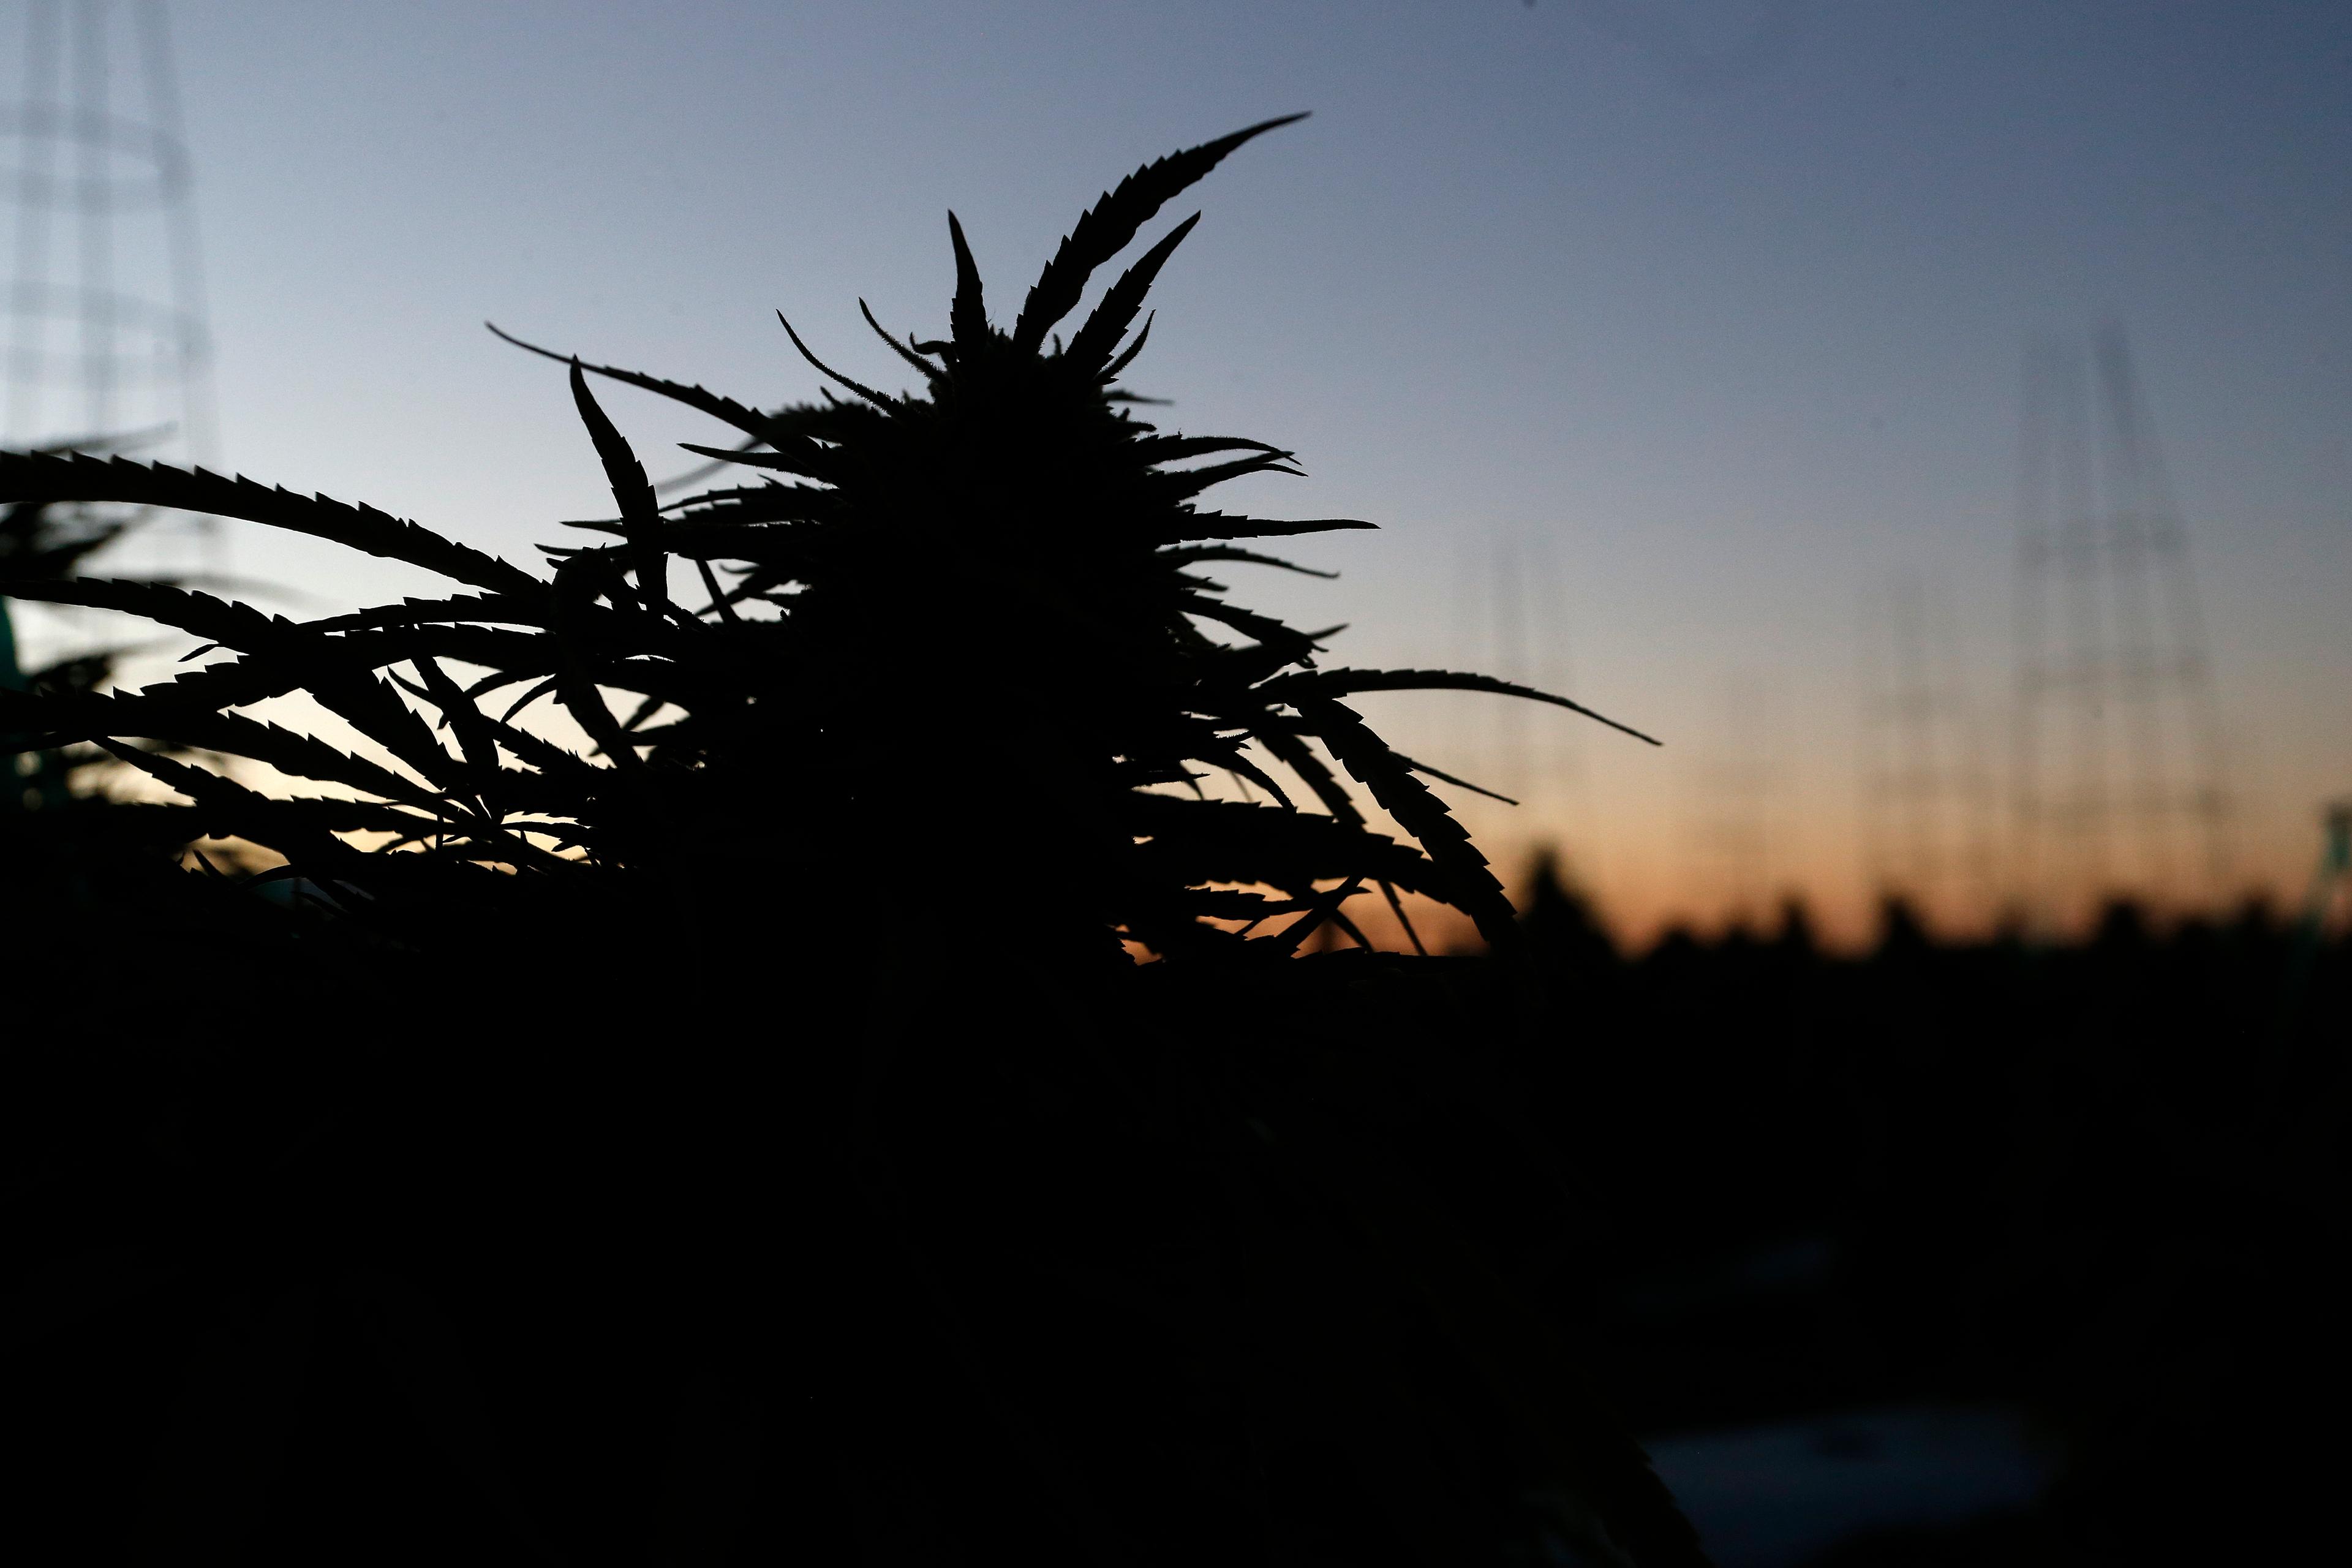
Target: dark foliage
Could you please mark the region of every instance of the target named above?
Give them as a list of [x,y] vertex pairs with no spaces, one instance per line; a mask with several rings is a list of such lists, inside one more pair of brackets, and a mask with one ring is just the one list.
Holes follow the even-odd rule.
[[[2352,1394],[2352,1361],[2341,1336],[2352,1247],[2346,1150],[2352,1149],[2352,947],[2285,928],[2262,912],[2165,929],[2123,905],[2086,941],[2061,947],[1933,942],[1899,909],[1873,952],[1843,958],[1816,949],[1797,921],[1771,938],[1671,939],[1638,957],[1610,953],[1570,902],[1553,893],[1530,910],[1526,947],[1547,999],[1496,1013],[1483,1057],[1574,1193],[1569,1226],[1488,1220],[1521,1239],[1522,1277],[1531,1294],[1597,1346],[1602,1387],[1643,1432],[1707,1431],[1886,1405],[2019,1405],[2032,1415],[2061,1463],[2055,1486],[2029,1516],[1856,1542],[1835,1562],[1897,1563],[2275,1559],[2333,1530],[2336,1413]],[[1515,1213],[1494,1186],[1464,1214]]]

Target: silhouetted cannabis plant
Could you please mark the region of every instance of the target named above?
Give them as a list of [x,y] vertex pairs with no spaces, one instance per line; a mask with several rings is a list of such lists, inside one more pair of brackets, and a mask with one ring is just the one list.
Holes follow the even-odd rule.
[[[614,876],[696,909],[754,885],[772,905],[857,879],[968,889],[1030,943],[1110,946],[1116,931],[1171,955],[1236,946],[1283,952],[1360,890],[1414,891],[1459,908],[1492,940],[1510,930],[1511,910],[1482,857],[1423,779],[1447,776],[1390,748],[1347,701],[1361,691],[1452,689],[1575,703],[1475,673],[1321,668],[1322,637],[1234,604],[1206,569],[1281,563],[1244,542],[1372,525],[1351,520],[1272,521],[1200,510],[1196,499],[1224,479],[1291,468],[1291,452],[1252,439],[1160,431],[1115,387],[1150,330],[1133,327],[1150,285],[1198,216],[1172,227],[1118,278],[1066,342],[1056,333],[1088,282],[1168,201],[1276,119],[1143,166],[1085,213],[1031,288],[1009,332],[991,321],[963,231],[950,215],[957,280],[945,339],[905,342],[866,318],[921,384],[898,395],[855,382],[793,345],[850,397],[766,411],[657,377],[570,360],[572,394],[612,486],[617,517],[574,523],[611,542],[547,549],[545,576],[370,509],[155,464],[34,453],[0,456],[0,497],[22,505],[98,500],[205,511],[304,532],[442,574],[464,591],[300,623],[170,585],[88,579],[0,583],[0,593],[145,615],[235,656],[131,694],[9,698],[5,726],[56,742],[94,740],[193,799],[208,832],[265,844],[301,874],[392,908],[403,895],[535,881],[563,889]],[[760,476],[666,504],[588,387],[591,374],[660,394],[730,426],[739,445],[688,447]],[[201,747],[352,793],[283,799],[130,743],[133,739]],[[239,710],[302,692],[383,750],[378,762]],[[519,721],[542,697],[561,706],[590,741],[584,753]],[[1186,795],[1204,769],[1229,770],[1271,799],[1256,805]],[[1373,832],[1344,779],[1360,784],[1415,843]],[[673,563],[700,589],[690,605],[673,597]]]
[[[108,549],[143,521],[139,512],[48,499],[0,505],[0,582],[16,588],[28,583],[55,582],[74,577],[88,558]],[[84,692],[97,690],[111,678],[122,650],[111,648],[87,649],[29,669],[23,667],[15,626],[5,595],[0,595],[0,692]],[[104,760],[103,753],[87,746],[37,751],[27,744],[32,737],[9,737],[0,731],[0,748],[13,751],[12,783],[0,791],[0,814],[22,807],[58,805],[77,795],[76,771],[84,763]],[[118,449],[163,432],[125,437],[100,437],[49,446],[41,449],[47,453]]]

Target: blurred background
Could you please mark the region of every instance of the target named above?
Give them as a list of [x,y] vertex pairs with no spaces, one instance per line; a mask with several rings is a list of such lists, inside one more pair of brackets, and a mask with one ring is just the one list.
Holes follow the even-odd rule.
[[[895,330],[940,331],[951,277],[943,215],[957,209],[1004,312],[1088,197],[1149,157],[1295,108],[1315,117],[1235,159],[1197,194],[1207,218],[1159,286],[1160,327],[1129,384],[1172,401],[1161,422],[1293,446],[1312,478],[1257,480],[1226,506],[1380,523],[1303,552],[1340,580],[1246,579],[1244,601],[1347,631],[1334,652],[1354,665],[1467,664],[1551,686],[1664,738],[1664,750],[1498,700],[1374,699],[1405,749],[1526,803],[1462,802],[1498,865],[1549,843],[1625,940],[1759,920],[1798,897],[1832,941],[1864,940],[1884,894],[1905,893],[1941,929],[2082,929],[2108,892],[2181,910],[2297,897],[2319,847],[2319,808],[2352,784],[2352,21],[2325,5],[2095,3],[1916,8],[1825,0],[1491,0],[1471,5],[316,5],[11,0],[3,6],[10,442],[168,426],[151,450],[385,508],[518,558],[597,502],[600,480],[553,368],[496,342],[479,324],[769,404],[815,394],[773,310],[848,372],[893,384],[897,368],[855,315],[860,296]],[[145,568],[274,581],[340,605],[412,589],[394,568],[282,535],[163,529],[122,550]],[[709,437],[650,399],[614,395],[641,447]],[[20,609],[29,658],[111,630]]]
[[[2089,1540],[2127,1516],[2155,1532],[2177,1488],[2263,1486],[2231,1433],[2278,1423],[2334,1332],[2314,1283],[2342,1247],[2345,965],[2352,725],[2352,10],[2308,4],[2116,0],[1896,7],[1863,0],[1195,0],[1190,4],[406,4],[0,0],[0,209],[8,445],[113,444],[385,509],[519,561],[609,500],[557,368],[493,340],[484,320],[538,342],[772,405],[817,395],[773,312],[848,374],[898,385],[856,302],[895,331],[944,330],[955,208],[1003,319],[1093,195],[1154,156],[1295,109],[1314,117],[1244,150],[1196,192],[1206,218],[1154,289],[1161,322],[1128,379],[1163,426],[1295,447],[1309,479],[1253,479],[1219,495],[1226,510],[1377,521],[1292,552],[1339,579],[1241,578],[1242,601],[1340,634],[1337,663],[1480,668],[1562,692],[1664,740],[1659,750],[1553,710],[1479,697],[1366,699],[1400,749],[1520,800],[1448,792],[1517,893],[1550,989],[1499,1072],[1575,1177],[1579,1220],[1512,1255],[1532,1291],[1608,1348],[1602,1373],[1725,1563],[2025,1561],[2046,1544],[1987,1526],[1953,1546],[1863,1536],[2000,1517],[2067,1475]],[[287,534],[152,520],[89,569],[279,585],[272,606],[315,613],[429,589],[405,569]],[[9,607],[25,668],[133,635],[99,616]],[[616,388],[605,404],[660,476],[664,442],[715,438],[667,405]],[[121,667],[131,685],[184,650],[157,644]]]

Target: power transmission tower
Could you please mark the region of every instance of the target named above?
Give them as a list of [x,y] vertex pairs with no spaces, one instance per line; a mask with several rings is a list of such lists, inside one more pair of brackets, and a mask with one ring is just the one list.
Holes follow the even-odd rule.
[[1780,883],[1788,858],[1781,840],[1779,803],[1781,778],[1770,742],[1775,727],[1769,692],[1753,675],[1737,674],[1726,681],[1721,722],[1702,741],[1689,773],[1687,899],[1694,910],[1721,916],[1727,929],[1760,933],[1770,911],[1787,891]]
[[[1458,696],[1447,705],[1447,768],[1519,804],[1519,809],[1489,818],[1490,804],[1465,800],[1460,806],[1491,822],[1496,831],[1531,837],[1563,855],[1582,879],[1595,876],[1601,835],[1594,831],[1578,723],[1559,712],[1505,699]],[[1553,541],[1545,531],[1497,529],[1487,536],[1465,535],[1455,543],[1447,657],[1456,669],[1475,670],[1559,695],[1574,695],[1569,607]]]
[[[1541,723],[1541,742],[1533,752],[1536,782],[1531,786],[1544,817],[1543,829],[1590,885],[1601,877],[1601,854],[1603,837],[1596,821],[1585,756],[1586,727],[1581,720],[1515,703],[1526,717]],[[1528,673],[1517,679],[1543,691],[1573,698],[1579,694],[1573,651],[1574,626],[1554,540],[1549,532],[1538,531],[1529,536],[1525,577],[1531,609],[1532,630]]]
[[2033,925],[2063,928],[2121,896],[2174,908],[2214,904],[2231,893],[2231,812],[2220,719],[2182,518],[2166,476],[2122,331],[2111,324],[2094,334],[2089,355],[2045,342],[2028,350],[2020,499],[2017,680],[2012,742],[2012,879]]
[[190,174],[162,0],[26,0],[14,17],[19,74],[16,99],[0,102],[0,207],[8,226],[5,407],[0,407],[0,441],[13,447],[142,444],[201,464],[215,460],[210,347]]
[[[1491,622],[1491,580],[1486,568],[1486,541],[1465,530],[1454,539],[1447,620],[1448,641],[1444,657],[1447,667],[1458,670],[1484,669]],[[1447,694],[1442,724],[1446,752],[1440,764],[1462,776],[1477,780],[1491,765],[1475,708],[1457,694]]]
[[1864,879],[1880,900],[1900,900],[1925,920],[1969,929],[1988,923],[1995,912],[1994,787],[1974,709],[1968,696],[1957,625],[1948,601],[1916,576],[1906,574],[1864,597],[1862,642],[1861,714],[1862,827]]
[[[0,21],[18,43],[16,98],[0,100],[0,254],[8,258],[0,394],[0,447],[98,451],[168,445],[192,462],[214,458],[209,347],[186,154],[161,0],[30,0]],[[110,547],[134,522],[150,542],[169,532],[136,509],[28,504],[8,508],[0,519],[0,569],[36,575],[69,571],[91,550]],[[57,756],[19,751],[9,756],[17,782],[0,793],[0,810],[36,809],[68,793]],[[0,686],[20,689],[29,681],[7,602],[0,599]],[[203,518],[179,531],[217,575],[220,542],[215,520]],[[81,646],[82,665],[45,649],[49,679],[82,667],[100,649]]]
[[[1509,531],[1498,530],[1492,542],[1488,576],[1490,613],[1487,619],[1494,638],[1484,668],[1507,680],[1528,685],[1534,679],[1529,646],[1531,623],[1541,616],[1541,605],[1530,612],[1526,552]],[[1533,799],[1545,782],[1538,778],[1532,752],[1529,705],[1517,701],[1490,700],[1482,705],[1487,710],[1493,757],[1491,780],[1481,781],[1523,803]]]

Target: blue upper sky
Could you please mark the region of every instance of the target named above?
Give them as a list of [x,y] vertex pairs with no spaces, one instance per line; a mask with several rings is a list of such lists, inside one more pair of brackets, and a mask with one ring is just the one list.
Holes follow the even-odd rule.
[[[216,0],[172,12],[215,330],[223,461],[252,476],[380,505],[519,557],[600,504],[599,473],[554,367],[498,344],[478,324],[770,403],[814,394],[772,311],[851,374],[889,380],[894,364],[856,317],[861,295],[891,327],[940,331],[951,279],[943,215],[954,206],[1004,311],[1086,203],[1141,161],[1276,113],[1314,115],[1243,151],[1166,216],[1207,213],[1156,290],[1159,325],[1129,383],[1175,400],[1164,422],[1295,446],[1311,479],[1263,482],[1231,504],[1381,522],[1307,552],[1341,581],[1236,581],[1244,601],[1353,628],[1338,646],[1349,663],[1480,659],[1570,680],[1579,697],[1666,736],[1666,752],[1441,704],[1381,710],[1409,746],[1537,777],[1528,811],[1478,817],[1500,860],[1530,837],[1559,837],[1630,921],[1722,899],[1706,844],[1729,814],[1769,828],[1768,876],[1850,907],[1857,891],[1858,627],[1873,584],[1916,572],[1953,612],[1950,637],[1990,737],[2007,733],[2021,361],[2028,338],[2124,323],[2189,528],[2252,866],[2284,882],[2302,868],[2318,801],[2352,782],[2352,7],[2315,3],[1609,0],[1184,3],[321,4]],[[415,584],[322,547],[239,534],[236,568],[356,600]],[[709,435],[646,400],[611,402],[643,449]]]

